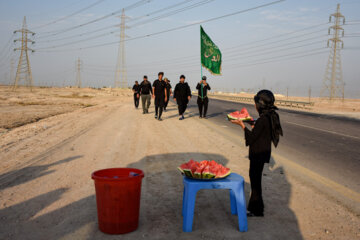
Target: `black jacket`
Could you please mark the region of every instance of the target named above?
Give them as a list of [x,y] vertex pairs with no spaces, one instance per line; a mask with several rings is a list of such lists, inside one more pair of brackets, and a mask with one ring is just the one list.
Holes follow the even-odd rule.
[[[207,91],[212,89],[210,87],[208,83],[207,85],[203,87],[203,96],[204,98],[207,97]],[[196,87],[197,90],[198,88],[198,96],[201,97],[201,85],[199,82]]]
[[155,97],[165,97],[165,94],[166,84],[164,80],[161,81],[158,79],[153,82],[153,86],[155,91]]
[[254,128],[251,130],[245,127],[245,136],[246,146],[249,146],[249,157],[250,161],[257,161],[266,163],[270,163],[269,162],[271,155],[271,129],[270,120],[266,114],[262,114],[256,122]]
[[136,94],[140,93],[140,84],[136,85],[137,84],[134,84],[132,89],[133,89],[135,94]]
[[139,90],[140,94],[147,94],[145,95],[152,93],[150,94],[154,93],[152,91],[152,87],[150,82],[148,80],[146,84],[143,80],[140,85],[140,89]]
[[181,83],[180,81],[175,87],[173,95],[174,99],[176,99],[178,105],[179,104],[187,104],[188,102],[188,97],[190,96],[191,98],[191,90],[187,82]]

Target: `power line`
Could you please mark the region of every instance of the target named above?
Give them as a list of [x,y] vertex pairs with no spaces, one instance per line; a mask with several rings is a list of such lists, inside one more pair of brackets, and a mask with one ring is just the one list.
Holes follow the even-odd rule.
[[160,12],[166,11],[175,7],[177,7],[184,4],[195,0],[186,0],[184,1],[183,1],[179,3],[172,5],[169,6],[155,11],[153,11],[144,15],[132,18],[131,18],[127,21],[129,22],[137,21],[143,18],[148,17],[152,15],[156,14]]
[[[144,38],[174,31],[201,24],[232,16],[239,14],[240,14],[254,10],[272,5],[285,1],[286,0],[278,0],[265,4],[259,5],[255,7],[250,8],[243,10],[238,11],[228,14],[217,17],[212,18],[194,23],[189,24],[169,29],[153,33],[140,36],[124,40],[125,41],[129,41]],[[94,45],[80,48],[76,48],[67,50],[59,50],[62,51],[68,51],[81,50],[98,47],[111,45],[116,44],[119,42],[117,40],[116,42],[112,42],[101,44]]]
[[68,15],[60,18],[56,20],[50,22],[39,26],[34,28],[35,29],[43,28],[44,27],[54,24],[58,22],[69,18],[78,14],[95,6],[106,0],[99,0],[87,6]]
[[[142,22],[136,23],[132,26],[130,28],[136,25],[137,26],[157,20],[171,15],[191,9],[210,2],[215,0],[207,0],[188,6],[182,9],[178,9],[172,12],[164,14],[148,20]],[[42,49],[48,49],[55,48],[68,45],[76,44],[76,43],[90,40],[98,38],[105,37],[108,35],[112,34],[119,31],[117,28],[116,30],[96,36],[64,44],[41,48]],[[105,27],[92,31],[90,31],[86,33],[78,34],[60,39],[41,41],[39,42],[51,42],[74,38],[82,36],[101,31],[118,26],[116,25],[113,25]],[[146,15],[154,14],[152,13],[165,11],[188,2],[192,1],[194,0],[187,0],[180,3],[175,4],[159,10],[158,10]]]
[[150,19],[139,22],[129,26],[131,28],[142,25],[147,24],[154,21],[170,16],[171,16],[184,11],[195,8],[196,7],[201,6],[205,4],[207,4],[214,1],[215,0],[204,0],[202,1],[189,6],[187,6],[183,8],[174,10],[175,11],[168,12],[164,14],[154,17]]
[[[121,12],[123,8],[118,10],[106,15],[95,19],[72,27],[60,30],[48,32],[45,33],[51,33],[48,35],[46,35],[42,37],[39,38],[42,38],[49,37],[59,35],[57,34],[62,34],[69,31],[83,27],[96,22],[103,20],[107,18],[115,15],[120,13]],[[153,1],[154,0],[141,0],[124,8],[126,10],[134,9],[135,8]]]

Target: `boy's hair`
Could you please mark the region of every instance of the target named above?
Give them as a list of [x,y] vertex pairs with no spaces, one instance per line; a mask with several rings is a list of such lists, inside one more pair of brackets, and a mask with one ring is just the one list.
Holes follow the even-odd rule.
[[148,78],[147,75],[144,75],[143,78],[147,79]]
[[164,73],[165,72],[160,72],[159,71],[158,76],[162,75],[163,77]]
[[138,83],[138,81],[135,81],[135,83]]
[[183,75],[182,76],[181,74],[180,79],[182,78],[184,79],[187,78]]

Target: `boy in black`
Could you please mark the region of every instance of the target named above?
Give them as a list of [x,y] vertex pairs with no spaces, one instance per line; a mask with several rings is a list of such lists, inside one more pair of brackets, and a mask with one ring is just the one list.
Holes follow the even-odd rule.
[[241,120],[232,120],[231,122],[239,125],[244,129],[246,146],[249,146],[249,153],[250,167],[249,172],[251,187],[251,194],[248,206],[248,216],[264,216],[264,205],[262,195],[262,189],[261,185],[262,173],[264,167],[264,163],[269,163],[271,155],[271,141],[276,148],[280,138],[283,134],[278,113],[275,110],[279,109],[274,104],[275,98],[272,92],[268,90],[260,90],[254,98],[256,108],[259,114],[259,117],[250,131]]
[[148,113],[148,109],[150,105],[151,101],[151,97],[150,94],[153,94],[151,84],[148,80],[148,79],[146,75],[143,77],[143,81],[141,82],[139,91],[141,98],[142,102],[143,114],[144,114]]
[[178,105],[179,115],[180,116],[179,120],[183,120],[184,118],[184,113],[187,107],[187,105],[192,95],[191,96],[191,91],[189,86],[188,83],[185,82],[185,77],[186,76],[182,75],[180,77],[180,82],[175,86],[174,93],[174,101],[176,101]]
[[[208,103],[209,101],[207,95],[207,91],[211,89],[209,85],[206,81],[207,80],[206,76],[203,76],[201,81],[197,84],[196,89],[198,89],[198,97],[197,102],[199,109],[200,118],[206,118],[206,115],[208,107]],[[203,108],[205,110],[202,112]]]
[[162,78],[163,78],[164,73],[163,72],[159,72],[158,75],[158,79],[154,81],[153,86],[153,98],[155,98],[155,118],[159,120],[160,121],[162,120],[161,117],[163,110],[163,108],[167,99],[166,85]]
[[167,99],[165,102],[164,110],[165,112],[170,98],[170,97],[172,93],[172,87],[170,83],[170,80],[168,78],[164,78],[165,83],[166,83]]
[[134,84],[132,89],[134,94],[134,100],[135,108],[138,108],[140,95],[139,96],[140,92],[140,86],[138,82],[139,81],[135,81],[135,84]]

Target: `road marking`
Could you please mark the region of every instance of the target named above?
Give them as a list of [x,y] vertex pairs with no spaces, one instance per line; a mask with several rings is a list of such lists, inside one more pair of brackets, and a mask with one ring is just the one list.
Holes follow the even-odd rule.
[[360,140],[360,137],[353,136],[340,133],[327,130],[317,128],[304,125],[291,122],[289,122],[285,121],[285,123],[293,124],[294,125],[303,127],[311,129],[320,131],[329,133],[342,136],[351,138],[358,139]]

